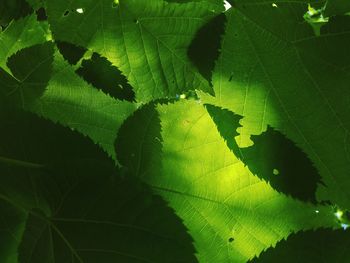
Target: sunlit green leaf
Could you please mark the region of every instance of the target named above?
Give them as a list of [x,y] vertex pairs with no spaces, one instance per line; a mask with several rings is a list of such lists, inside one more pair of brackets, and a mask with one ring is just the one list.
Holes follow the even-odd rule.
[[[120,69],[134,87],[137,101],[146,102],[153,99],[176,95],[188,90],[201,89],[208,92],[212,91],[208,83],[197,71],[187,57],[187,49],[197,30],[201,26],[220,11],[216,5],[203,2],[194,2],[182,4],[172,3],[166,3],[161,0],[144,1],[140,0],[120,0],[117,5],[110,0],[64,2],[56,0],[48,0],[48,14],[51,28],[56,39],[73,43],[90,49],[100,54]],[[72,24],[79,25],[71,28]]]
[[227,108],[243,117],[239,131],[240,135],[236,138],[239,145],[243,147],[253,145],[249,135],[258,135],[265,131],[269,125],[283,133],[308,155],[321,175],[325,186],[320,184],[317,195],[319,200],[330,200],[344,207],[350,208],[349,186],[350,155],[348,147],[350,100],[348,89],[350,81],[350,54],[348,50],[350,43],[350,17],[335,17],[322,27],[320,37],[315,35],[310,25],[304,21],[303,15],[308,9],[307,1],[286,2],[282,1],[269,2],[251,1],[236,1],[236,7],[226,12],[227,18],[226,34],[222,41],[221,56],[217,62],[212,81],[217,98],[207,98],[202,95],[202,100]]
[[[124,156],[120,162],[128,167],[136,176],[140,177],[166,199],[184,221],[194,239],[200,262],[243,262],[253,257],[293,232],[336,224],[335,218],[330,207],[315,206],[297,201],[278,193],[265,182],[255,177],[243,163],[235,157],[219,134],[215,125],[204,107],[195,101],[181,101],[174,104],[164,105],[157,105],[156,110],[150,110],[149,106],[139,110],[144,112],[133,115],[125,124],[119,132],[117,143],[117,156]],[[156,127],[160,119],[161,129]],[[133,144],[126,144],[133,140]],[[154,163],[158,159],[159,163]]]

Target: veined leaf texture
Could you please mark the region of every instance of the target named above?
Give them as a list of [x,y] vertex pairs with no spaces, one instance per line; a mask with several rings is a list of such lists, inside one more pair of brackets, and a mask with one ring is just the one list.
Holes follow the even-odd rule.
[[223,0],[3,0],[0,4],[0,263],[127,263],[150,262],[154,263],[319,262],[349,262],[348,247],[350,235],[347,229],[350,223],[350,4],[344,0],[305,1]]

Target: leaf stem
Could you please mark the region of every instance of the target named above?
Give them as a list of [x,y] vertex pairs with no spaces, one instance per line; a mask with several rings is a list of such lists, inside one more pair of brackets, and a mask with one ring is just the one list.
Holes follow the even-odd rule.
[[37,169],[41,169],[45,167],[45,165],[41,164],[34,163],[20,160],[13,159],[0,156],[0,163],[2,163],[14,166],[19,166],[29,168]]

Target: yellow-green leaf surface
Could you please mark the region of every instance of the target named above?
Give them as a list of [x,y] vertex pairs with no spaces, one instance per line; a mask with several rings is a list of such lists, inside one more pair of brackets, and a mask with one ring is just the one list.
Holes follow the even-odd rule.
[[53,66],[53,72],[46,91],[37,101],[30,110],[44,117],[74,129],[90,137],[95,142],[101,145],[103,149],[113,156],[115,155],[113,144],[115,139],[115,134],[122,123],[138,106],[129,102],[116,100],[104,93],[92,87],[88,84],[76,74],[73,69],[62,57],[59,53],[56,53],[55,60]]
[[118,67],[127,78],[135,90],[136,98],[139,102],[146,102],[153,99],[176,95],[191,89],[201,89],[207,92],[211,91],[208,82],[200,75],[187,57],[187,49],[196,32],[202,25],[219,12],[217,5],[204,2],[186,3],[182,4],[174,3],[167,3],[161,0],[146,1],[142,0],[121,0],[116,3],[112,0],[97,0],[66,2],[58,0],[47,0],[49,22],[55,39],[70,42],[87,48],[104,56],[114,65]]
[[[292,232],[324,226],[332,226],[336,223],[331,208],[303,203],[278,193],[265,182],[254,176],[242,162],[235,157],[219,134],[215,125],[204,107],[195,101],[181,101],[173,104],[157,106],[158,115],[151,114],[148,107],[143,108],[146,114],[136,114],[131,117],[136,119],[127,121],[125,126],[121,128],[117,142],[118,156],[122,156],[129,161],[120,161],[135,173],[134,167],[141,163],[145,166],[145,161],[150,159],[149,155],[158,155],[160,162],[156,167],[151,161],[152,168],[145,173],[147,167],[137,170],[139,176],[157,191],[160,195],[166,199],[184,221],[194,239],[198,258],[200,262],[244,262],[287,236]],[[161,122],[161,136],[157,135],[155,129],[157,118]],[[162,142],[162,152],[158,150],[157,142]],[[133,140],[137,140],[127,147],[125,141]],[[134,131],[129,130],[134,126]]]
[[303,15],[308,9],[308,1],[251,1],[235,1],[235,7],[226,12],[227,18],[226,33],[222,41],[221,56],[217,62],[212,81],[216,95],[215,99],[202,95],[202,99],[223,107],[243,116],[237,142],[243,147],[251,145],[250,135],[259,135],[270,125],[283,133],[305,151],[320,173],[325,184],[319,186],[317,196],[319,200],[329,200],[341,206],[350,208],[349,181],[350,161],[349,137],[350,123],[350,98],[349,94],[350,70],[350,16],[332,17],[328,23],[321,28],[320,35],[316,36],[311,26],[304,20]]

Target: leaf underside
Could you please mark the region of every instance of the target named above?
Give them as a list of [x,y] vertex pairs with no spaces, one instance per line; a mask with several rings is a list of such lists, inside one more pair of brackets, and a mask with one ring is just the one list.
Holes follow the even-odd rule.
[[350,6],[347,1],[335,0],[312,1],[214,0],[81,0],[71,1],[49,0],[3,0],[0,7],[0,263],[103,262],[185,262],[225,263],[238,262],[348,262],[347,248],[350,220],[350,151],[349,145],[350,117]]

